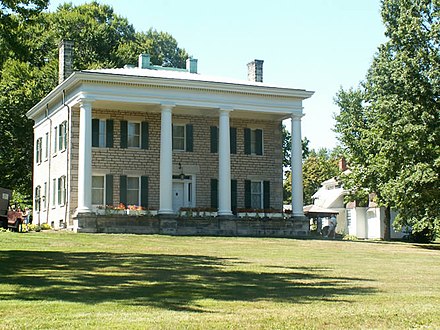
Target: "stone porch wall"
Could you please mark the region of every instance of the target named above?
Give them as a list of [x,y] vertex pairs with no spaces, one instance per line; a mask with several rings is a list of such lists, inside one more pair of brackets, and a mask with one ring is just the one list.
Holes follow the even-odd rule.
[[305,237],[309,235],[309,221],[306,217],[299,219],[233,219],[211,218],[185,218],[171,217],[167,218],[146,216],[135,216],[113,215],[108,216],[89,214],[81,214],[74,220],[75,226],[75,231],[81,233],[118,233],[141,234],[158,234],[178,236],[222,236],[267,237]]

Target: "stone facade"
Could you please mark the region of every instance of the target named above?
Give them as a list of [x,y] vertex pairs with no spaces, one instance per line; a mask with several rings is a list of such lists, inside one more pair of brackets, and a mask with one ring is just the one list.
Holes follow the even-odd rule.
[[[113,174],[115,178],[113,185],[113,205],[119,205],[119,182],[117,178],[121,175],[144,175],[149,177],[149,207],[159,209],[159,175],[160,141],[160,113],[144,112],[110,111],[102,109],[93,109],[93,117],[100,119],[114,119],[114,148],[93,148],[92,165],[94,173],[104,173]],[[265,180],[271,182],[270,205],[276,209],[282,210],[282,144],[281,123],[272,121],[235,119],[231,119],[231,127],[237,128],[237,153],[231,155],[231,178],[237,180],[238,208],[244,208],[244,180]],[[201,116],[186,116],[175,114],[172,122],[193,124],[194,143],[193,152],[179,151],[173,151],[173,163],[176,174],[178,174],[178,163],[182,165],[183,169],[188,168],[196,169],[196,207],[210,207],[211,203],[210,180],[218,177],[218,153],[211,153],[210,146],[210,126],[218,126],[218,118]],[[137,121],[145,121],[149,123],[149,149],[120,149],[120,120]],[[244,154],[244,128],[262,128],[264,152],[261,156]],[[77,157],[76,144],[76,138],[74,133],[72,144],[73,162]],[[74,115],[73,127],[77,127],[78,116]],[[76,186],[76,177],[72,174],[72,186]],[[73,198],[71,208],[72,212],[76,207]]]

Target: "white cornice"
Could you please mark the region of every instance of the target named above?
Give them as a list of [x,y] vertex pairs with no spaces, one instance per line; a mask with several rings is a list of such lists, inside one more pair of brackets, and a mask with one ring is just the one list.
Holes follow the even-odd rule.
[[[201,93],[205,92],[232,96],[235,95],[239,98],[235,100],[231,99],[230,107],[240,106],[240,96],[245,96],[271,98],[273,103],[285,103],[285,101],[301,101],[312,96],[314,92],[304,90],[260,85],[245,84],[222,82],[198,80],[178,79],[159,77],[137,76],[81,71],[75,72],[68,78],[54,89],[44,98],[25,114],[30,118],[34,118],[36,114],[48,105],[57,102],[64,91],[70,93],[82,85],[95,86],[100,90],[99,86],[124,86],[125,88],[136,87],[147,87],[158,89],[170,90],[182,93],[186,91],[194,93]],[[100,99],[112,100],[128,101],[128,99],[118,95],[102,93]],[[75,103],[71,96],[65,101],[71,106]],[[151,99],[152,103],[157,103],[159,99],[152,97]],[[80,93],[85,93],[82,87],[77,91]],[[139,97],[139,101],[145,102],[145,99]],[[75,95],[73,99],[77,99],[80,95]],[[135,99],[131,97],[131,102]]]

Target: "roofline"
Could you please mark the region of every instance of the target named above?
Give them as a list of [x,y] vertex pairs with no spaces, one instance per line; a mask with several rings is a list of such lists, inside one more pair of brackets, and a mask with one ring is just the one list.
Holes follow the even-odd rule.
[[[161,87],[185,89],[194,89],[239,94],[252,94],[265,96],[294,98],[303,100],[311,97],[315,92],[302,89],[295,89],[291,88],[252,84],[198,80],[169,78],[165,77],[152,77],[144,76],[84,71],[77,71],[72,73],[69,77],[56,87],[25,114],[30,118],[40,109],[47,104],[53,101],[62,91],[70,88],[82,82],[111,83],[117,83],[139,85],[145,85]],[[102,76],[106,77],[105,81]]]

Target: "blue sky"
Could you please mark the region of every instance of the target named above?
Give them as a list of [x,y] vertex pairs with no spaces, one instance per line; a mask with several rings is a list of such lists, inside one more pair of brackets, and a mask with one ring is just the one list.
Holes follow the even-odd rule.
[[[247,79],[247,63],[254,59],[264,59],[264,82],[290,87],[315,91],[314,97],[304,102],[304,114],[302,125],[302,136],[309,138],[311,148],[333,148],[338,144],[332,129],[334,125],[333,114],[339,111],[332,100],[341,86],[345,89],[356,86],[363,80],[378,46],[385,41],[384,30],[380,15],[380,0],[273,0],[269,1],[257,0],[210,0],[99,0],[98,2],[112,6],[116,14],[127,18],[137,31],[145,31],[151,28],[170,33],[188,53],[198,59],[198,72],[204,74],[242,79]],[[58,5],[67,1],[52,0],[48,10],[55,11]],[[74,5],[90,2],[82,0],[71,0]]]

